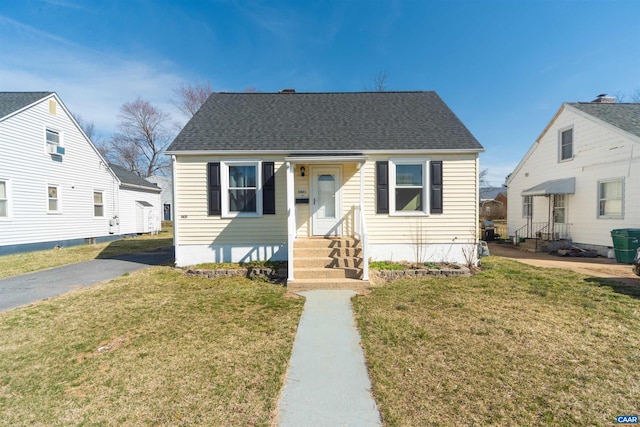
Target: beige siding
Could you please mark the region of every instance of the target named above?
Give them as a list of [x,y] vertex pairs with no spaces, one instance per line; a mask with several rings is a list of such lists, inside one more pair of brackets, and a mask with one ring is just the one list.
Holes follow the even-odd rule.
[[[443,160],[443,214],[436,214],[424,216],[399,216],[384,214],[376,214],[375,185],[375,161],[388,160],[394,156],[385,156],[373,157],[365,164],[365,205],[366,217],[371,244],[388,243],[415,243],[416,239],[420,239],[426,243],[462,243],[475,241],[477,222],[478,197],[477,180],[477,154],[467,155],[448,155],[428,156],[431,161]],[[422,237],[417,236],[422,228]]]
[[178,225],[178,244],[230,244],[245,245],[265,243],[281,243],[287,240],[286,176],[286,168],[281,157],[262,157],[261,161],[274,161],[276,173],[276,214],[253,218],[222,218],[218,216],[208,216],[207,191],[207,163],[234,158],[232,157],[187,157],[179,156],[176,163],[175,172],[176,191],[175,196],[176,210]]
[[[376,191],[375,164],[376,160],[387,160],[395,156],[373,156],[362,166],[365,174],[364,192],[365,210],[371,244],[402,243],[415,243],[417,230],[422,228],[423,242],[431,243],[457,244],[475,241],[477,222],[477,154],[463,155],[442,155],[426,157],[432,160],[443,160],[443,198],[444,213],[424,216],[408,216],[377,214],[375,196]],[[207,215],[207,163],[225,159],[220,157],[192,157],[178,156],[175,168],[178,241],[180,245],[211,244],[221,245],[225,244],[244,245],[286,243],[287,236],[286,189],[286,168],[281,157],[262,157],[261,161],[276,161],[276,215],[264,215],[258,218],[244,218],[228,219]],[[342,187],[343,235],[353,235],[355,209],[360,205],[360,172],[358,163],[342,163]],[[297,232],[299,237],[310,236],[310,204],[297,204]],[[307,172],[305,177],[300,176],[299,165],[295,165],[295,195],[299,196],[298,190],[306,190],[309,198],[309,165],[304,165]]]
[[[592,245],[608,246],[612,244],[610,233],[611,229],[632,227],[637,228],[640,224],[640,199],[636,183],[640,182],[640,143],[610,126],[575,112],[570,108],[565,108],[529,152],[529,156],[514,173],[509,184],[508,195],[508,231],[511,236],[527,222],[522,215],[522,191],[549,180],[572,177],[576,179],[575,194],[567,196],[567,208],[566,213],[570,236],[574,242]],[[610,219],[598,218],[598,181],[614,178],[623,178],[625,191],[624,198],[624,219]],[[559,131],[573,126],[573,160],[558,162],[558,145]],[[548,197],[534,197],[534,222],[547,222],[549,215]]]

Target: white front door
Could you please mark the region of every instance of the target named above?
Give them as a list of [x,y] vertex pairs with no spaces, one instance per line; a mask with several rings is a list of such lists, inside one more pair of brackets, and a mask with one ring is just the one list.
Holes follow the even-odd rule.
[[342,228],[341,221],[342,217],[341,206],[341,166],[318,166],[311,169],[311,196],[310,200],[311,208],[312,235],[317,236],[338,236],[342,235]]

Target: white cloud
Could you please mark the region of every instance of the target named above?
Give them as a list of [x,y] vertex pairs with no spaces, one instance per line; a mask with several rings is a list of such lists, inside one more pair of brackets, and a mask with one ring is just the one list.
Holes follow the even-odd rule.
[[185,80],[172,69],[172,64],[151,59],[131,59],[92,50],[21,23],[0,16],[0,38],[8,39],[7,35],[11,33],[12,43],[7,43],[8,48],[0,50],[0,91],[56,91],[72,113],[82,116],[85,121],[94,122],[98,132],[104,136],[111,134],[117,125],[119,108],[123,103],[134,100],[139,96],[151,102],[177,120],[184,120],[171,103],[172,90]]

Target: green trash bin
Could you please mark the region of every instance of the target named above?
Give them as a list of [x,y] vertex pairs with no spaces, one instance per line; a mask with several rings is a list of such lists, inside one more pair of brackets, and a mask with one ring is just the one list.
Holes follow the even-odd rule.
[[611,231],[616,259],[617,262],[622,263],[631,264],[636,254],[637,250],[640,246],[640,229],[615,229]]

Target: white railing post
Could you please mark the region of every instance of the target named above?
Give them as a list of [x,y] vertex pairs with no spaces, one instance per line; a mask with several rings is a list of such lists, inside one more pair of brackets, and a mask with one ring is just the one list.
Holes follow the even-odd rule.
[[365,163],[361,163],[359,172],[360,177],[359,224],[358,234],[359,232],[362,248],[362,260],[363,264],[362,273],[363,271],[362,280],[368,282],[369,278],[368,251],[369,253],[368,244],[368,233],[366,225],[364,207],[364,173]]
[[294,171],[291,162],[286,162],[286,172],[287,212],[287,236],[288,234],[287,243],[287,281],[294,281],[294,258],[293,260],[294,252],[293,248],[295,236],[295,218],[294,181]]

